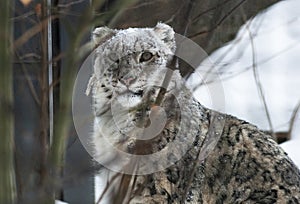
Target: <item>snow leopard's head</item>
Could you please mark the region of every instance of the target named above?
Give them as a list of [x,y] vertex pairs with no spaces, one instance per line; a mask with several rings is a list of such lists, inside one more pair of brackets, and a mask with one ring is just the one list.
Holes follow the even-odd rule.
[[176,48],[173,28],[163,23],[159,23],[153,28],[132,28],[121,30],[110,29],[106,27],[96,28],[93,33],[93,39],[97,46],[95,57],[93,86],[98,87],[96,93],[94,89],[94,95],[101,92],[101,98],[108,101],[116,99],[123,105],[129,107],[133,107],[140,103],[143,97],[146,97],[149,91],[156,93],[153,87],[161,85],[165,75],[167,65],[173,57]]

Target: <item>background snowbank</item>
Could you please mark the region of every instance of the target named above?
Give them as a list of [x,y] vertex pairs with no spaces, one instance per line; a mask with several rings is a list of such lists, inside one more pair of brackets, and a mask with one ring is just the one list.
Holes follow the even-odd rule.
[[[260,14],[253,19],[249,21],[242,27],[234,40],[216,51],[210,56],[210,60],[215,64],[212,73],[212,77],[217,77],[216,74],[219,74],[224,91],[225,97],[225,107],[223,111],[250,122],[265,130],[271,130],[263,104],[256,85],[253,70],[253,55],[255,61],[263,91],[266,99],[266,103],[269,110],[271,121],[274,131],[288,131],[289,127],[289,122],[293,112],[300,100],[300,21],[299,23],[300,15],[299,11],[300,5],[300,0],[289,0],[278,3],[271,7],[264,13]],[[300,117],[298,116],[295,122],[291,140],[281,145],[300,168]],[[207,107],[214,108],[214,97],[211,96],[213,84],[207,87],[201,87],[195,92],[195,96]],[[206,61],[199,68],[200,71],[209,69],[210,62]]]

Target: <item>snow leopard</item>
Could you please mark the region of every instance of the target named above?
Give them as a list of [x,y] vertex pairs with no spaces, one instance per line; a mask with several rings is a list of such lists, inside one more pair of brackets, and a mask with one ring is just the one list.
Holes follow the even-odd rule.
[[[177,48],[174,29],[165,23],[158,23],[154,28],[143,28],[113,29],[106,27],[98,27],[93,32],[93,39],[95,46],[93,73],[88,83],[86,94],[91,93],[94,116],[93,142],[95,160],[100,161],[103,166],[114,173],[107,177],[107,188],[103,191],[109,194],[110,203],[177,203],[300,203],[300,174],[299,170],[285,152],[274,140],[272,136],[259,129],[254,125],[230,115],[207,108],[194,98],[192,92],[185,85],[174,56]],[[150,155],[160,155],[151,160],[142,158]],[[141,173],[140,168],[145,172],[150,168],[157,170],[149,173]],[[132,159],[131,155],[139,156],[138,167],[136,159]]]

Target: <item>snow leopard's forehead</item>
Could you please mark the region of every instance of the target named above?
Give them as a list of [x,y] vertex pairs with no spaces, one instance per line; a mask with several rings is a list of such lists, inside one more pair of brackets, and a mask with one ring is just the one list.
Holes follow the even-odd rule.
[[[95,64],[94,69],[95,75],[99,77],[108,70],[111,74],[115,71],[119,71],[121,66],[122,68],[129,67],[138,69],[142,67],[156,65],[165,66],[172,58],[175,52],[176,47],[174,30],[169,26],[159,22],[154,28],[130,28],[122,30],[115,29],[111,29],[107,27],[102,27],[96,28],[93,32],[93,40],[96,46]],[[140,59],[144,52],[154,56],[152,61],[148,63],[143,63]]]
[[[122,54],[124,56],[117,56],[122,57],[129,54],[137,52],[151,51],[155,53],[159,53],[163,55],[172,55],[173,53],[171,47],[164,42],[157,36],[152,28],[136,29],[138,28],[131,28],[124,30],[118,30],[115,35],[101,45],[98,53],[101,52],[104,56],[112,52],[118,54],[118,55]],[[175,47],[175,41],[174,44]]]

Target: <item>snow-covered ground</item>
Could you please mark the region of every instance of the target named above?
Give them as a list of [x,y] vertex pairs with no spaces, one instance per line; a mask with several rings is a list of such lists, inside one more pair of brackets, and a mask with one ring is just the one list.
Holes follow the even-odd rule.
[[[211,62],[215,63],[212,73],[215,74],[218,72],[220,77],[219,83],[223,86],[225,98],[225,105],[222,111],[226,112],[253,123],[259,127],[266,130],[271,130],[270,125],[268,121],[262,100],[259,94],[253,71],[253,62],[255,62],[257,71],[265,97],[272,124],[274,131],[287,131],[289,127],[289,123],[294,109],[300,101],[300,11],[300,0],[283,1],[271,7],[265,12],[258,15],[253,19],[247,22],[240,30],[235,40],[214,52],[210,57]],[[292,140],[281,145],[300,168],[300,116],[297,116],[292,133]],[[211,108],[216,108],[213,93],[207,91],[212,90],[209,86],[201,88],[196,91],[195,95],[202,103]],[[200,71],[209,69],[210,62],[206,61],[199,68]]]

